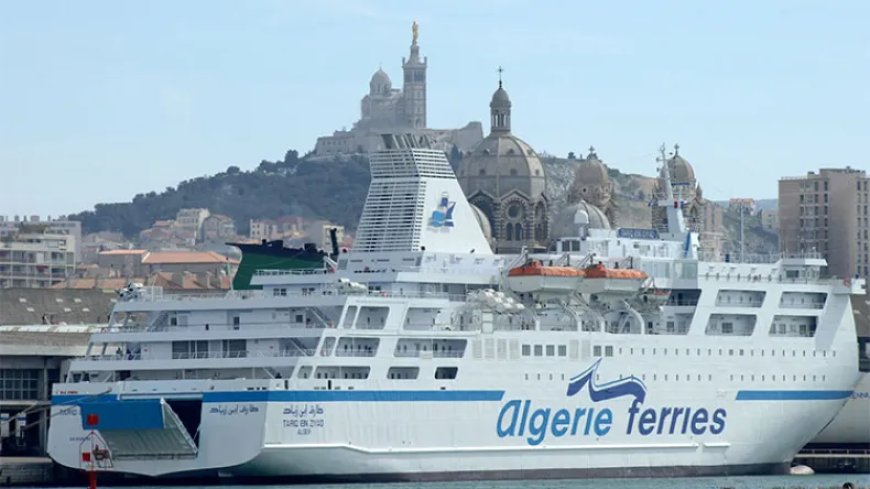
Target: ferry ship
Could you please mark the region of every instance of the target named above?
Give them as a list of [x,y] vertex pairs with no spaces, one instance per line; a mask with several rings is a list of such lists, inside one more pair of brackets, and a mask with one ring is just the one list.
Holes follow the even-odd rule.
[[48,453],[65,467],[158,477],[276,478],[307,480],[406,480],[765,474],[785,471],[795,454],[833,419],[853,393],[859,374],[856,334],[849,295],[863,292],[863,281],[823,278],[824,260],[817,256],[782,256],[768,263],[728,263],[701,259],[697,236],[688,230],[671,192],[667,164],[661,166],[667,192],[655,202],[668,216],[662,229],[589,229],[587,215],[576,214],[577,236],[558,239],[550,252],[503,256],[493,254],[444,154],[408,136],[384,135],[385,150],[371,155],[371,182],[353,250],[325,260],[320,269],[257,271],[251,282],[262,290],[231,291],[222,297],[195,298],[163,295],[160,289],[133,284],[124,291],[105,329],[92,336],[86,357],[72,361],[66,381],[54,385]]

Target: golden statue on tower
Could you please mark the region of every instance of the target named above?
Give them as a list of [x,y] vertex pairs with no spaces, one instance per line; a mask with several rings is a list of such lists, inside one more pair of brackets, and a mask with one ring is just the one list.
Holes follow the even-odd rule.
[[417,42],[419,34],[419,26],[418,24],[415,20],[412,24],[412,44],[417,44]]

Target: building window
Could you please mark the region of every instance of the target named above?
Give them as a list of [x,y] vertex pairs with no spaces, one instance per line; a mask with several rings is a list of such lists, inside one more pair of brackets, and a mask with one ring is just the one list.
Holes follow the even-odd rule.
[[40,369],[0,369],[0,400],[39,400],[38,386],[39,376]]

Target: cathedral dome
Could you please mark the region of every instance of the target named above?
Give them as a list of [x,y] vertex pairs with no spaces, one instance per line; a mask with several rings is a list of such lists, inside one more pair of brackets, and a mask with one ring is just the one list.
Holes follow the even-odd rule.
[[373,75],[370,82],[370,94],[372,95],[389,93],[392,87],[390,78],[389,78],[388,74],[381,69],[378,69]]
[[458,179],[466,196],[488,217],[496,249],[503,253],[517,253],[524,247],[543,248],[549,239],[549,228],[548,199],[545,193],[546,179],[542,163],[534,150],[525,142],[511,133],[511,100],[500,83],[491,100],[491,133],[471,151],[463,155],[458,172]]
[[535,151],[524,141],[510,133],[493,133],[488,136],[469,154],[463,157],[460,173],[461,180],[467,183],[465,190],[467,195],[471,195],[478,191],[482,191],[495,198],[500,198],[513,191],[519,191],[529,198],[536,198],[544,193],[546,183],[543,166]]
[[492,119],[491,133],[463,158],[460,173],[460,180],[467,195],[472,195],[480,191],[496,199],[500,199],[513,192],[520,192],[527,199],[538,199],[545,191],[546,181],[542,164],[535,151],[525,142],[510,132],[511,102],[500,81],[498,89],[494,92],[490,106]]
[[679,145],[676,145],[674,155],[671,159],[668,160],[669,170],[672,182],[677,183],[690,183],[694,184],[696,181],[694,170],[691,164],[679,154]]
[[581,162],[575,173],[575,180],[584,185],[591,186],[609,183],[609,178],[607,168],[594,152],[594,148],[590,148],[590,152],[586,159]]
[[551,236],[557,238],[578,236],[580,224],[584,225],[589,229],[611,229],[610,223],[604,212],[597,207],[582,200],[577,203],[566,206],[557,212],[552,227]]

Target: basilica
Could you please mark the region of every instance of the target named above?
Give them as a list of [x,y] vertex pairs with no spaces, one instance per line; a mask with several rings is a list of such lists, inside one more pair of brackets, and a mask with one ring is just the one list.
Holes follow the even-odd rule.
[[470,122],[460,129],[432,129],[427,127],[427,77],[428,59],[420,56],[420,47],[418,43],[419,29],[416,21],[412,28],[412,41],[408,58],[402,58],[402,89],[394,88],[390,76],[380,67],[372,76],[369,83],[369,90],[360,103],[360,118],[350,130],[335,131],[332,135],[318,138],[312,158],[329,158],[339,155],[366,154],[383,149],[382,134],[411,134],[428,139],[435,148],[444,150],[448,154],[454,150],[468,151],[483,139],[481,122]]

